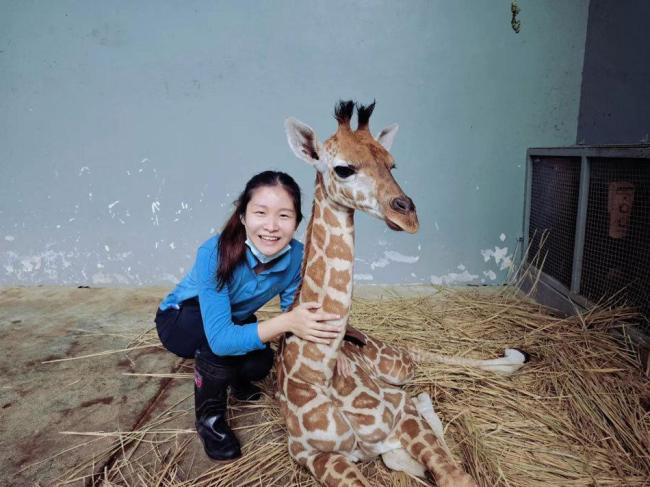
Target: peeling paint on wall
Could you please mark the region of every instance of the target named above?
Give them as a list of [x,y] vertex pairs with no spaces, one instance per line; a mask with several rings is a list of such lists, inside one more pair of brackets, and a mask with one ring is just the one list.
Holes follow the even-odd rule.
[[505,270],[511,268],[513,264],[512,255],[508,255],[508,247],[498,248],[500,247],[495,246],[494,249],[484,249],[480,251],[483,257],[485,262],[488,262],[492,259],[494,259],[495,263],[500,265],[499,270]]
[[373,270],[377,268],[383,268],[387,266],[392,262],[411,264],[415,263],[421,258],[418,256],[410,256],[404,255],[396,251],[392,250],[387,250],[383,252],[383,256],[377,260],[373,261],[370,265]]
[[385,257],[389,260],[395,262],[403,263],[407,263],[411,264],[416,262],[419,260],[419,256],[407,256],[400,253],[396,251],[389,250],[384,252]]
[[353,279],[356,281],[371,281],[374,279],[373,275],[369,274],[356,274],[356,272],[353,276]]
[[451,272],[445,275],[441,276],[436,276],[434,275],[430,276],[430,282],[435,285],[448,285],[468,283],[472,282],[478,279],[480,277],[478,275],[474,275],[465,270],[464,272],[460,273]]
[[487,271],[483,271],[484,276],[485,276],[492,281],[496,280],[497,276],[495,272],[491,270]]

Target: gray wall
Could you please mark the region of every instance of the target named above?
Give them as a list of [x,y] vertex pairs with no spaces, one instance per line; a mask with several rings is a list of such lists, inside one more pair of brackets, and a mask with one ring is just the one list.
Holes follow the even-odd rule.
[[0,285],[170,285],[191,267],[196,247],[222,224],[236,195],[250,175],[268,168],[284,169],[296,177],[305,192],[304,210],[309,212],[314,172],[291,154],[283,132],[283,119],[291,114],[313,126],[324,140],[336,128],[331,113],[337,99],[378,100],[371,127],[376,131],[395,121],[402,127],[392,150],[398,165],[396,176],[417,205],[422,229],[414,236],[391,232],[383,223],[361,214],[357,219],[357,279],[370,283],[425,283],[502,282],[522,228],[525,149],[530,146],[565,145],[575,142],[588,7],[588,0],[520,0],[522,28],[518,35],[510,27],[510,0],[456,1],[338,1],[210,2],[50,1],[1,0],[0,13]]
[[592,0],[590,4],[583,75],[581,100],[577,143],[582,144],[627,144],[650,143],[650,37],[648,30],[650,23],[650,3],[646,0]]

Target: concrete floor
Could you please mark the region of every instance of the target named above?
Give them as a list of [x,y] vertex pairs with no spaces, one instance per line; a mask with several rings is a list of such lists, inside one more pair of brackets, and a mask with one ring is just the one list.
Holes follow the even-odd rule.
[[[181,402],[184,408],[173,422],[173,428],[193,429],[191,380],[170,380],[165,378],[130,376],[124,373],[158,373],[191,372],[192,361],[184,361],[156,346],[77,360],[43,363],[49,361],[126,348],[136,337],[152,329],[156,307],[169,288],[111,289],[82,289],[58,287],[0,288],[0,338],[4,352],[0,357],[0,447],[3,453],[0,459],[0,485],[54,485],[68,476],[71,470],[96,456],[100,460],[90,468],[101,473],[108,455],[101,453],[107,442],[95,441],[81,448],[71,449],[88,439],[77,435],[67,435],[60,432],[132,431],[173,404]],[[387,288],[368,286],[356,290],[357,296],[374,298],[388,294],[412,295],[432,292],[432,288]],[[189,448],[195,449],[193,468],[208,468],[212,466],[203,454],[200,442],[195,435],[188,435]],[[86,467],[79,475],[90,473]]]
[[142,371],[173,372],[179,367],[180,359],[156,347],[92,358],[43,364],[44,361],[124,348],[134,337],[152,327],[155,310],[166,289],[77,289],[50,287],[4,289],[0,291],[0,338],[4,352],[0,357],[0,447],[3,452],[0,462],[0,485],[50,485],[67,470],[93,455],[93,448],[102,448],[97,444],[74,450],[53,459],[33,465],[81,442],[79,436],[61,435],[59,431],[114,431],[118,428],[126,430],[136,427],[165,384],[160,379],[125,376],[124,372]]

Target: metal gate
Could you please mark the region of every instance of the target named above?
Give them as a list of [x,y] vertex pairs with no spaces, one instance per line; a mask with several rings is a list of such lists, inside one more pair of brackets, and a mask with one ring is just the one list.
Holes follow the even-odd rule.
[[578,146],[559,148],[534,148],[527,151],[526,201],[524,225],[524,249],[528,249],[526,256],[528,263],[542,267],[541,280],[557,292],[586,307],[605,300],[610,300],[638,308],[646,319],[650,321],[650,145],[637,146]]

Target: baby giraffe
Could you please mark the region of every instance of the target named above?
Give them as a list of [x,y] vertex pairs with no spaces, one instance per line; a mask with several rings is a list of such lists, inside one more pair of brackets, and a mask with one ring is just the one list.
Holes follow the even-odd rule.
[[[370,486],[354,463],[381,455],[387,467],[421,476],[428,470],[440,486],[470,487],[477,484],[454,460],[444,442],[442,426],[426,393],[413,400],[398,387],[412,377],[415,360],[429,360],[465,364],[463,360],[407,351],[356,332],[354,340],[343,340],[343,334],[329,344],[319,344],[303,340],[294,335],[286,337],[278,354],[277,368],[280,405],[286,421],[290,454],[300,464],[307,467],[320,482],[329,486]],[[375,105],[357,106],[358,125],[355,131],[351,126],[355,103],[348,101],[339,103],[334,111],[339,126],[335,134],[321,144],[312,128],[290,117],[285,123],[289,145],[297,156],[313,166],[317,170],[312,215],[306,232],[301,285],[294,304],[302,302],[320,302],[324,311],[340,315],[339,324],[347,324],[351,304],[354,255],[354,211],[361,210],[383,220],[390,229],[415,233],[419,226],[415,206],[393,178],[394,160],[389,151],[398,129],[397,125],[388,126],[375,138],[370,133],[369,120]],[[508,350],[504,358],[485,361],[467,361],[472,365],[503,373],[511,373],[523,364],[524,356],[516,350]],[[350,375],[339,374],[336,365],[339,353],[344,354],[350,367]]]

